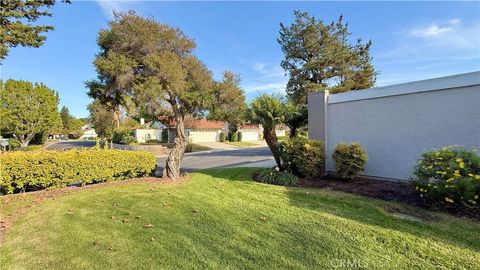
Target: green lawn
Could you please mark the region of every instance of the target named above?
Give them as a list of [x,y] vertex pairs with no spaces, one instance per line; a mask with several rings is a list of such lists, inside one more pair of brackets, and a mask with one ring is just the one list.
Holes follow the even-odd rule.
[[225,141],[227,142],[222,142],[229,145],[231,145],[239,147],[245,147],[258,146],[258,144],[250,142],[242,142],[244,141],[238,142],[229,142]]
[[[327,190],[288,188],[257,183],[249,180],[252,169],[239,169],[211,170],[192,174],[187,182],[176,184],[144,183],[109,186],[97,189],[87,189],[43,202],[31,208],[14,224],[0,250],[2,269],[214,269],[344,269],[347,264],[379,269],[478,269],[480,260],[480,223],[415,209],[416,213],[424,214],[430,218],[423,221],[410,221],[393,216],[385,211],[385,207],[407,209],[401,205]],[[152,224],[153,228],[144,228],[144,224]]]
[[207,146],[202,145],[193,143],[189,144],[191,145],[191,149],[189,149],[188,146],[186,152],[192,152],[207,151],[213,149]]

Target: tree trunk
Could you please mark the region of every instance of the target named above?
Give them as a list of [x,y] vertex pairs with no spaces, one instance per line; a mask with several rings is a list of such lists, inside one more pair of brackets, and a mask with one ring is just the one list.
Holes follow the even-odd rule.
[[180,176],[180,171],[181,159],[182,159],[188,143],[185,133],[184,122],[184,117],[180,116],[176,118],[176,132],[173,149],[169,152],[163,172],[163,177],[167,177],[173,180],[177,180]]
[[23,136],[18,136],[15,134],[13,134],[13,137],[19,141],[21,149],[22,148],[26,148],[29,144],[30,140],[31,142],[31,137],[34,137],[32,136],[25,135]]
[[271,151],[274,158],[279,169],[282,170],[283,168],[281,162],[280,155],[278,147],[278,142],[274,127],[273,129],[265,128],[265,126],[263,132],[264,138],[268,146]]

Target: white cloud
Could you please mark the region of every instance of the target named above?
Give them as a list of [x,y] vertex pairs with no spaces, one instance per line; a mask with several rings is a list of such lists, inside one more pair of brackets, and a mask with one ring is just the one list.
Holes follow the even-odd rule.
[[255,62],[252,64],[247,64],[254,74],[250,77],[254,79],[246,81],[244,88],[247,93],[280,93],[284,94],[286,86],[287,80],[283,70],[279,65],[275,65],[267,63],[259,62]]
[[245,92],[250,93],[256,93],[256,92],[260,93],[264,92],[273,93],[279,92],[284,93],[286,85],[286,81],[282,81],[284,82],[267,83],[263,84],[254,84],[245,86]]
[[135,4],[135,1],[129,0],[96,0],[97,3],[101,8],[106,17],[111,18],[113,17],[113,11],[125,11],[132,7],[131,6]]

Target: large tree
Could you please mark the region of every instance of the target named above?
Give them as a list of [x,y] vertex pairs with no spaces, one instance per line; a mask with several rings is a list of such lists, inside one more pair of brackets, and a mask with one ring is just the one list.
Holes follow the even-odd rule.
[[111,139],[113,135],[113,131],[115,127],[113,114],[101,103],[97,99],[88,105],[88,109],[90,113],[90,121],[94,128],[96,133],[102,138]]
[[281,97],[276,95],[262,94],[253,100],[251,103],[247,114],[252,123],[257,124],[261,124],[263,128],[263,136],[279,168],[282,168],[279,149],[278,145],[278,141],[275,130],[277,125],[284,123],[285,119],[285,105]]
[[128,97],[135,101],[138,106],[159,116],[166,115],[172,118],[175,125],[176,135],[173,148],[168,155],[164,171],[164,176],[174,179],[180,178],[180,163],[187,145],[187,139],[184,124],[185,117],[191,115],[195,116],[205,111],[211,105],[213,96],[213,83],[212,74],[193,53],[196,43],[178,29],[157,22],[153,19],[142,17],[131,11],[127,13],[114,13],[114,19],[109,22],[109,27],[100,31],[97,42],[100,47],[100,51],[95,61],[95,65],[100,79],[100,86],[113,91],[123,98]]
[[233,131],[237,131],[241,126],[244,119],[244,115],[246,107],[244,92],[240,85],[240,75],[230,71],[225,71],[222,80],[215,83],[213,104],[209,112],[209,118],[215,120],[225,121],[229,123],[230,127]]
[[295,22],[289,26],[280,23],[280,35],[278,41],[284,54],[284,59],[280,64],[289,76],[286,90],[289,97],[297,104],[306,104],[308,93],[321,90],[329,90],[334,93],[363,89],[373,86],[376,79],[376,73],[372,65],[372,59],[369,52],[371,45],[371,41],[364,43],[359,38],[353,45],[349,40],[351,34],[348,30],[348,24],[343,22],[342,16],[335,22],[326,24],[305,12],[295,11]]
[[60,111],[60,116],[62,123],[63,128],[62,133],[67,135],[74,134],[79,134],[82,127],[85,123],[85,121],[81,119],[79,119],[73,116],[69,113],[69,109],[65,106],[62,106],[62,107]]
[[[9,48],[18,46],[39,47],[45,42],[46,38],[45,33],[54,29],[54,26],[48,25],[31,24],[40,18],[46,16],[52,16],[48,9],[52,7],[56,1],[54,0],[0,0],[0,63],[8,54]],[[65,0],[61,2],[71,3],[69,0]]]
[[22,147],[26,147],[33,138],[35,134],[43,133],[52,131],[61,127],[61,121],[60,116],[57,110],[59,99],[58,94],[43,84],[33,84],[27,81],[15,80],[7,80],[1,87],[0,91],[1,109],[0,107],[1,129],[12,133],[15,139],[19,140]]

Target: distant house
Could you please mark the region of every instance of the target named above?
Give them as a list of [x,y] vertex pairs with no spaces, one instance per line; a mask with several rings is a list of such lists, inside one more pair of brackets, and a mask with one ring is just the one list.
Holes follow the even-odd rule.
[[79,138],[81,139],[96,138],[97,136],[97,135],[92,125],[91,124],[87,124],[83,126],[82,126],[81,130],[83,133],[83,135]]

